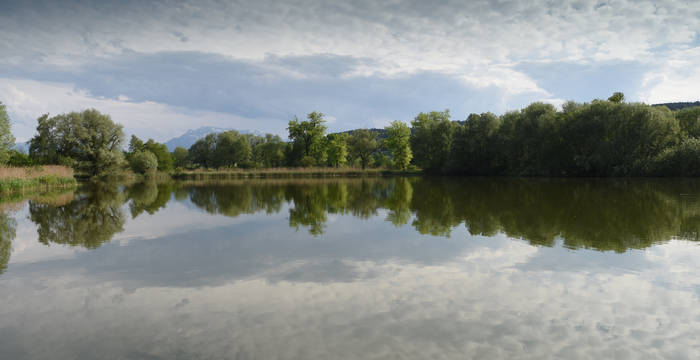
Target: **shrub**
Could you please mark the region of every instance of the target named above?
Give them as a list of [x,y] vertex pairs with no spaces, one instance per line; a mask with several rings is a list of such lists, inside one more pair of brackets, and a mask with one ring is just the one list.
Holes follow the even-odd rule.
[[131,155],[129,164],[131,168],[135,173],[142,174],[151,174],[155,172],[157,168],[158,164],[157,158],[154,154],[149,151],[140,151]]

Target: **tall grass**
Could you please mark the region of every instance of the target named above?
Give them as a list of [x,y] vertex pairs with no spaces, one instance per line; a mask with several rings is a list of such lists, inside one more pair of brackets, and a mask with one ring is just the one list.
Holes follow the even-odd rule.
[[44,166],[20,167],[0,167],[0,194],[4,194],[24,191],[30,189],[47,189],[61,187],[75,186],[77,183],[73,176],[74,174],[72,169],[68,167],[56,165],[48,165]]

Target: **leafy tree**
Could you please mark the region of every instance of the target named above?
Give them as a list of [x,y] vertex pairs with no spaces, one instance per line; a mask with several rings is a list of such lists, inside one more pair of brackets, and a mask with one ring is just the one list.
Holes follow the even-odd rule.
[[181,167],[183,168],[188,166],[189,164],[189,159],[188,161],[189,155],[188,150],[183,147],[179,146],[174,149],[172,155],[174,166],[177,168]]
[[243,165],[250,160],[252,149],[247,137],[234,130],[218,133],[214,149],[214,167],[234,167]]
[[613,95],[608,98],[608,101],[616,103],[620,103],[624,101],[624,94],[621,92],[614,92]]
[[399,169],[404,170],[407,168],[413,156],[410,145],[410,138],[411,132],[409,126],[400,121],[393,121],[390,126],[385,127],[388,136],[384,144],[392,153],[394,160],[394,166]]
[[351,155],[355,158],[359,158],[361,163],[362,169],[365,169],[371,157],[378,148],[376,137],[369,129],[360,129],[352,132],[348,140]]
[[685,108],[676,112],[675,111],[675,116],[679,123],[681,131],[684,136],[696,138],[700,138],[700,106],[694,107]]
[[419,113],[411,123],[413,130],[410,141],[416,164],[426,170],[436,172],[443,171],[448,161],[456,124],[450,121],[450,114],[448,109],[442,112],[435,111],[428,113]]
[[46,114],[38,119],[37,134],[30,142],[30,156],[44,163],[66,163],[63,158],[67,158],[76,169],[92,176],[108,174],[118,170],[124,162],[124,158],[120,148],[124,137],[122,126],[114,123],[108,115],[102,114],[93,108],[79,112],[58,115],[50,118]]
[[196,165],[208,168],[213,167],[215,163],[214,158],[214,151],[216,147],[217,138],[217,134],[213,133],[207,135],[203,138],[198,140],[192,145],[188,151],[189,157],[191,162]]
[[498,158],[499,152],[497,135],[501,125],[501,119],[491,113],[484,113],[482,114],[470,114],[464,124],[456,127],[454,137],[452,152],[452,156],[449,166],[451,171],[475,175],[486,175],[500,171],[500,159]]
[[293,155],[297,157],[295,162],[299,162],[306,157],[311,157],[315,159],[321,150],[322,140],[327,129],[325,125],[324,114],[315,111],[307,115],[308,121],[300,121],[296,118],[288,123],[289,138],[292,142],[294,147]]
[[138,138],[137,136],[133,135],[132,135],[129,142],[128,151],[129,153],[133,153],[146,150],[146,148],[144,145],[143,141]]
[[171,154],[168,150],[165,144],[155,142],[153,139],[149,139],[143,146],[145,150],[146,150],[154,154],[157,160],[158,170],[168,172],[173,170],[173,158]]
[[0,165],[6,164],[10,157],[10,153],[9,153],[15,142],[15,139],[11,132],[11,124],[9,116],[6,110],[6,106],[0,101]]
[[158,161],[156,156],[150,151],[147,150],[143,151],[138,151],[130,155],[129,160],[129,164],[132,170],[136,173],[142,174],[151,175],[157,170],[158,165]]
[[284,165],[284,156],[285,144],[279,136],[271,134],[266,134],[263,142],[258,144],[253,148],[254,158],[260,163],[265,167],[278,167]]
[[348,150],[348,141],[349,135],[346,133],[338,133],[334,134],[329,134],[327,137],[327,156],[328,164],[333,167],[341,167],[347,164]]

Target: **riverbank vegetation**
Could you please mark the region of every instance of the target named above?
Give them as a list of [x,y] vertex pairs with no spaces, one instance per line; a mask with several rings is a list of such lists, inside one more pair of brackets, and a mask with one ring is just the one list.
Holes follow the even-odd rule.
[[57,165],[48,165],[46,166],[22,167],[0,167],[0,193],[4,196],[10,193],[32,191],[43,190],[47,190],[51,188],[70,187],[76,186],[77,183],[73,175],[73,170],[69,167]]
[[328,133],[324,113],[310,112],[303,121],[296,117],[288,123],[288,142],[273,133],[263,136],[241,133],[234,130],[210,134],[198,140],[188,149],[179,147],[170,152],[164,144],[132,136],[125,150],[122,126],[114,123],[109,116],[92,109],[49,117],[44,115],[38,119],[37,134],[30,142],[28,156],[7,147],[14,139],[9,131],[9,119],[2,106],[0,114],[0,164],[20,166],[56,164],[74,168],[77,177],[92,178],[121,175],[146,177],[167,176],[194,178],[326,176],[416,173],[420,169],[431,174],[580,177],[637,176],[700,176],[700,107],[689,107],[671,112],[667,107],[625,102],[623,93],[616,93],[606,100],[597,99],[587,103],[565,102],[560,109],[550,104],[536,102],[522,109],[498,116],[492,113],[471,114],[463,121],[453,121],[449,110],[420,113],[408,124],[396,120],[384,129],[358,129],[340,133]]

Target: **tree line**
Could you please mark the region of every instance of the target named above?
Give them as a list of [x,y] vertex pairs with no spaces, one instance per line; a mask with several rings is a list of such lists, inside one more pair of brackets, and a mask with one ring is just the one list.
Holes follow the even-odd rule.
[[420,113],[408,124],[396,120],[382,130],[360,129],[342,133],[328,133],[323,113],[310,112],[303,121],[296,117],[288,123],[288,142],[273,133],[261,136],[230,131],[209,134],[188,148],[178,147],[171,153],[164,144],[132,136],[127,149],[123,149],[124,134],[121,125],[114,123],[109,116],[92,109],[53,116],[43,115],[38,119],[37,134],[31,139],[28,156],[9,149],[14,143],[4,105],[0,104],[0,165],[57,164],[68,165],[89,176],[109,174],[128,167],[135,172],[144,174],[190,168],[327,167],[384,167],[404,170],[415,166],[429,173],[475,175],[539,176],[700,176],[700,107],[688,107],[674,112],[665,107],[625,102],[623,93],[616,93],[606,100],[597,99],[587,103],[565,102],[560,111],[551,104],[536,102],[522,109],[498,116],[492,113],[471,114],[463,121],[453,121],[449,110]]

